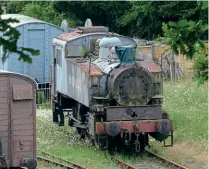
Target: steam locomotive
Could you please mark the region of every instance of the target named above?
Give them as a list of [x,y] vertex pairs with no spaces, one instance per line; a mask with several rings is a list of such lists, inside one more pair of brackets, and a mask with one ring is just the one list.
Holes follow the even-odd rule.
[[135,42],[132,38],[109,32],[108,27],[98,26],[78,27],[74,32],[66,33],[53,39],[53,64],[51,68],[52,99],[53,121],[61,126],[64,126],[64,111],[69,112],[68,117],[68,125],[76,128],[79,135],[84,139],[103,149],[113,149],[121,150],[125,148],[133,148],[136,152],[143,151],[146,146],[149,146],[149,136],[153,137],[155,140],[163,142],[166,147],[165,140],[171,136],[171,147],[173,144],[173,125],[172,120],[169,120],[168,114],[162,110],[162,78],[161,69],[153,61],[141,57],[137,52],[137,46]]

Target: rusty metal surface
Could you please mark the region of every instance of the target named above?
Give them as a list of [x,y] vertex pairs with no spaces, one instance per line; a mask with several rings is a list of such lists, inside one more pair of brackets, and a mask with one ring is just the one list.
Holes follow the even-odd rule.
[[[117,121],[117,122],[120,126],[121,131],[124,131],[122,130],[126,129],[131,133],[135,133],[137,128],[137,132],[158,132],[157,126],[158,124],[161,120],[138,120],[134,121]],[[106,129],[106,125],[111,122],[96,122],[96,134],[107,134]],[[172,121],[170,120],[172,127]]]
[[114,157],[110,158],[114,161],[115,161],[122,167],[120,168],[133,169],[137,169],[137,168],[120,160]]
[[[146,168],[153,169],[162,168],[162,169],[166,168],[183,169],[189,169],[185,167],[172,161],[171,161],[156,154],[147,150],[145,152],[151,157],[155,157],[153,158],[148,158],[147,160],[147,164],[144,164],[143,162],[144,158],[140,160],[135,162],[135,164],[130,164],[126,163],[119,159],[114,157],[111,158],[112,160],[117,162],[121,167],[121,168],[132,169]],[[153,164],[153,161],[157,161],[155,162]]]
[[100,26],[87,26],[85,27],[79,27],[77,28],[77,32],[83,33],[87,33],[100,32],[109,32],[109,28],[108,27]]
[[68,169],[77,169],[74,167],[68,166],[55,161],[53,161],[49,159],[39,156],[37,158],[38,160],[46,162],[54,165],[57,166]]
[[73,166],[71,167],[75,167],[77,169],[87,169],[85,167],[78,164],[74,163],[70,161],[68,161],[59,157],[52,154],[44,151],[40,151],[40,153],[46,156],[51,157],[51,158],[56,159],[63,162],[68,163],[66,164]]
[[104,33],[109,31],[107,27],[99,26],[95,26],[91,27],[79,27],[73,32],[63,34],[57,37],[57,39],[59,39],[65,41],[70,41],[68,40],[73,39],[80,36],[83,36],[83,34],[91,33],[102,32]]
[[177,169],[189,169],[185,167],[172,161],[158,155],[148,150],[145,151],[150,155],[153,156],[164,163],[168,163],[171,167],[172,166]]
[[62,36],[60,36],[56,38],[64,41],[67,41],[73,38],[75,38],[81,36],[81,34],[75,31],[75,32],[66,33],[61,35]]
[[65,89],[61,89],[62,93],[70,97],[87,106],[89,106],[90,99],[91,83],[95,85],[99,85],[99,81],[98,76],[99,76],[103,74],[98,67],[94,64],[89,65],[91,64],[88,61],[79,59],[72,59],[68,58],[67,60],[66,58],[67,63],[66,76],[66,80],[63,82],[67,84],[61,85],[67,88]]
[[157,66],[154,62],[150,61],[145,62],[147,61],[136,61],[139,65],[147,69],[148,71],[153,72],[161,72],[161,68]]
[[154,80],[148,71],[144,70],[144,68],[140,67],[134,67],[130,66],[132,67],[121,67],[117,69],[115,69],[111,72],[110,77],[108,83],[108,87],[112,97],[122,106],[126,106],[139,105],[147,104],[154,95]]
[[71,62],[75,64],[76,66],[80,67],[81,71],[85,72],[86,73],[91,76],[98,76],[103,74],[98,67],[98,66],[93,63],[89,64],[91,63],[85,59],[68,59],[70,58],[66,59],[68,63]]
[[[1,130],[0,131],[0,136],[3,136],[3,146],[9,149],[3,149],[4,153],[6,154],[5,158],[9,167],[19,167],[21,164],[21,158],[36,158],[36,114],[35,91],[37,87],[36,82],[32,79],[24,75],[8,72],[0,72],[0,85],[7,82],[7,87],[5,91],[0,91],[0,97],[4,103],[0,101],[0,122],[1,120],[0,126]],[[26,99],[30,97],[30,100],[20,100],[22,99]]]
[[106,113],[107,121],[118,120],[126,120],[143,119],[158,119],[162,118],[162,108],[159,104],[158,106],[149,106],[131,107],[108,107]]

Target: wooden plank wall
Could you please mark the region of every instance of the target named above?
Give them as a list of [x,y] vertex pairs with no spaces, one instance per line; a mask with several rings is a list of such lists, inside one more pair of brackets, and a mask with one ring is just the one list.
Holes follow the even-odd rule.
[[[187,58],[185,57],[180,54],[181,55],[176,56],[176,60],[178,64],[179,62],[179,68],[181,69],[185,76],[192,77],[194,73],[195,72],[191,69],[193,65],[193,61],[185,59]],[[154,45],[154,55],[156,59],[160,59],[161,55],[166,51],[170,49],[170,46],[168,45]],[[153,47],[151,46],[138,46],[137,49],[138,50],[145,53],[152,54],[153,52]]]

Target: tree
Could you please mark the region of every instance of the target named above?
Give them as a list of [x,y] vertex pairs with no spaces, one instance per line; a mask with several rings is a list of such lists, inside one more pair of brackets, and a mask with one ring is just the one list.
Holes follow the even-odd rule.
[[[148,39],[154,39],[158,37],[159,36],[163,36],[162,23],[168,23],[169,21],[176,22],[181,19],[192,20],[196,22],[200,20],[207,20],[207,16],[208,16],[207,10],[200,10],[200,6],[197,5],[197,2],[193,1],[194,2],[176,1],[163,2],[155,1],[144,2],[140,1],[134,1],[136,2],[132,2],[132,8],[122,15],[120,19],[121,19],[121,26],[125,26],[129,25],[128,29],[131,34],[139,38]],[[207,38],[207,33],[204,34],[200,36]]]
[[[17,42],[20,36],[20,32],[14,28],[10,26],[10,23],[20,22],[18,20],[9,18],[4,20],[0,17],[0,30],[1,34],[0,41],[0,47],[3,47],[3,54],[2,61],[5,62],[7,58],[8,58],[10,53],[15,53],[19,55],[19,56],[18,60],[22,60],[25,62],[32,63],[32,59],[30,56],[30,54],[34,56],[40,55],[39,54],[39,50],[35,50],[30,48],[19,47],[17,46]],[[0,7],[0,16],[3,12],[1,5]]]
[[[201,19],[197,20],[196,19],[192,20],[181,19],[176,22],[171,22],[165,23],[164,22],[162,27],[164,34],[164,36],[169,39],[169,43],[171,47],[175,54],[179,54],[180,53],[184,55],[189,59],[195,60],[194,61],[195,77],[197,80],[199,84],[203,83],[208,80],[208,52],[207,54],[208,49],[204,42],[203,43],[202,39],[207,32],[208,30],[208,25],[207,21],[203,18],[199,17]],[[197,7],[196,7],[199,14],[199,15],[206,10],[208,10],[208,3],[206,2],[198,2]]]
[[57,12],[54,7],[55,2],[53,1],[19,1],[11,1],[8,5],[8,11],[11,13],[17,13],[39,19],[40,20],[54,24],[58,26],[60,26],[63,19],[67,19],[68,24],[73,27],[74,25],[75,27],[76,23],[74,20],[72,20],[70,16],[68,16],[65,14]]
[[55,8],[58,12],[63,13],[70,16],[75,20],[77,21],[77,20],[81,21],[79,24],[83,26],[87,18],[91,18],[93,25],[101,26],[100,25],[109,27],[110,31],[112,31],[123,34],[128,34],[127,29],[122,28],[119,23],[120,21],[119,17],[120,18],[123,14],[125,12],[131,8],[131,3],[128,1],[107,1],[109,2],[101,1],[76,1],[78,2],[72,1],[57,1],[55,4]]

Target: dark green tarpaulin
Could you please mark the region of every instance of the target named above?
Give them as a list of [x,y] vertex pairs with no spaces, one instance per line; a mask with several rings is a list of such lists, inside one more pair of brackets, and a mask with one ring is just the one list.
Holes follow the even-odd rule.
[[128,65],[133,65],[135,60],[136,50],[136,45],[134,46],[135,45],[130,45],[128,46],[115,46],[115,50],[118,57],[120,61],[122,66],[125,65],[130,66]]

